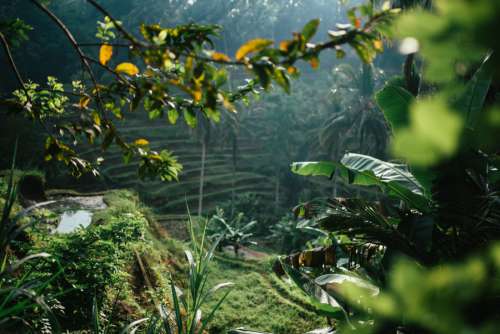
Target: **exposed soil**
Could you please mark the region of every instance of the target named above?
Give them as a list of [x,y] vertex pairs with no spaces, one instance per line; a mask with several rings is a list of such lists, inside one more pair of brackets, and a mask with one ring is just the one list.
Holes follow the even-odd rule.
[[107,206],[103,199],[103,195],[99,195],[95,196],[82,196],[68,197],[63,199],[58,203],[72,205],[81,207],[82,209],[93,210],[101,210],[107,208]]
[[238,251],[238,254],[235,254],[233,246],[227,246],[223,248],[223,252],[227,255],[230,255],[247,260],[254,260],[261,259],[267,256],[268,256],[268,254],[261,252],[253,250],[247,247],[241,246],[240,247]]

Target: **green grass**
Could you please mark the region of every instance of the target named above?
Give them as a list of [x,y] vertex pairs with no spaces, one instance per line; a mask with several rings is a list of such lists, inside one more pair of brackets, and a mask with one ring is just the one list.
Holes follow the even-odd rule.
[[[232,328],[242,327],[255,330],[269,332],[276,334],[302,334],[308,331],[325,326],[325,320],[321,318],[311,311],[312,308],[297,289],[290,286],[284,289],[277,290],[272,283],[276,278],[270,270],[270,263],[266,261],[253,262],[249,265],[238,260],[229,261],[223,258],[218,257],[212,265],[209,280],[209,286],[226,281],[232,281],[235,285],[233,289],[215,317],[213,323],[210,327],[210,333],[223,333]],[[206,306],[209,308],[217,301],[213,300]]]
[[[212,324],[209,328],[209,333],[223,333],[232,328],[243,327],[256,330],[271,332],[275,334],[297,334],[306,332],[326,325],[325,320],[313,312],[313,306],[309,304],[306,297],[298,289],[287,282],[277,278],[271,270],[271,262],[269,257],[258,261],[246,261],[229,257],[217,255],[211,265],[208,286],[213,286],[218,283],[230,281],[236,285],[216,315]],[[172,273],[177,281],[182,281],[186,276],[186,262],[183,251],[189,248],[189,244],[175,239],[162,237],[150,231],[147,238],[150,242],[149,262],[155,272],[163,274],[162,281],[166,280],[165,274]],[[112,205],[118,206],[113,210],[120,210],[121,202],[131,203],[130,199],[122,200],[127,197],[127,192],[119,192],[115,191],[105,196],[105,200]],[[184,224],[185,216],[166,216],[155,217],[155,221],[164,218],[178,218],[178,224]],[[216,298],[209,301],[204,309],[208,310],[217,302]],[[168,259],[170,264],[166,267],[159,263],[158,259]]]

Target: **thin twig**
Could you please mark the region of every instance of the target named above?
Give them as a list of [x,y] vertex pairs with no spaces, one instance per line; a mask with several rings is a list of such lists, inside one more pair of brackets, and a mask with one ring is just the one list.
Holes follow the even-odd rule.
[[[26,108],[27,104],[30,104],[28,108],[29,112],[34,105],[31,98],[20,73],[16,65],[9,46],[7,41],[4,35],[0,31],[0,39],[7,55],[8,60],[10,65],[15,73],[18,82],[26,96],[27,99],[25,105],[24,103],[23,108]],[[50,136],[52,135],[46,124],[42,121],[37,113],[35,113],[36,119],[40,124],[46,133]]]
[[[49,16],[64,33],[71,44],[75,50],[78,54],[85,69],[89,74],[95,88],[98,103],[98,107],[101,107],[102,102],[97,81],[90,65],[83,50],[79,47],[77,42],[75,38],[71,32],[61,20],[52,12],[45,6],[36,0],[31,0],[32,3]],[[103,113],[104,118],[106,119],[105,113]]]
[[111,46],[116,47],[130,48],[133,47],[133,44],[119,43],[79,43],[78,46],[83,47],[99,47],[103,45],[104,44]]
[[89,61],[94,63],[98,65],[110,73],[117,77],[118,80],[123,83],[127,85],[131,88],[137,89],[136,88],[136,87],[129,82],[129,81],[124,78],[117,72],[108,66],[103,64],[99,61],[98,60],[91,57],[85,56],[85,58]]
[[124,35],[124,37],[134,44],[134,45],[144,47],[148,45],[137,39],[124,29],[120,23],[104,8],[94,0],[87,0],[87,2],[88,2],[104,15],[108,17],[113,23],[116,29]]
[[27,99],[25,104],[24,106],[25,108],[27,103],[30,103],[30,106],[34,106],[31,100],[31,98],[25,86],[25,84],[16,65],[9,46],[7,41],[4,35],[0,31],[0,39],[4,48],[6,54],[10,65],[13,70],[15,73],[18,82],[25,94]]

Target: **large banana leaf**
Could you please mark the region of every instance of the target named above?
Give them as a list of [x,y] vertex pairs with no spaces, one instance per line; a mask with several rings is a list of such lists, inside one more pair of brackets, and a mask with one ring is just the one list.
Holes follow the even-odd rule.
[[232,329],[227,332],[227,334],[271,334],[273,333],[263,332],[259,332],[251,330],[248,330],[244,328],[238,328],[236,329]]
[[409,171],[407,165],[390,163],[365,155],[349,153],[344,156],[340,162],[325,161],[319,162],[296,162],[292,164],[292,171],[297,174],[305,176],[322,176],[331,177],[335,174],[345,182],[355,185],[364,186],[377,186],[390,196],[395,197],[403,201],[408,205],[423,212],[429,212],[431,208],[430,199],[424,195],[423,188],[416,179]]
[[383,181],[395,181],[403,185],[415,193],[422,194],[422,187],[413,175],[409,171],[407,165],[387,162],[369,156],[352,153],[348,153],[343,156],[341,163],[345,166],[353,170],[360,172],[367,171],[371,171],[379,178]]
[[321,286],[312,279],[300,271],[287,264],[282,261],[281,264],[286,273],[294,283],[310,297],[310,301],[315,307],[317,312],[322,315],[335,319],[340,319],[344,318],[348,321],[347,313],[343,306],[334,298]]
[[370,282],[362,278],[353,275],[343,274],[326,274],[316,278],[315,281],[317,284],[325,288],[330,294],[334,293],[338,293],[342,294],[342,288],[345,283],[354,285],[367,294],[371,296],[375,296],[379,294],[380,290],[377,286],[374,285]]
[[[390,125],[396,136],[397,136],[398,131],[407,128],[410,124],[410,106],[415,101],[415,97],[404,87],[404,81],[400,82],[402,80],[393,80],[385,84],[387,85],[374,96],[377,104],[382,111],[387,121]],[[414,168],[413,170],[415,178],[419,181],[427,192],[430,192],[431,185],[435,177],[434,173],[427,169]]]
[[388,84],[375,95],[375,100],[379,107],[383,112],[386,119],[394,132],[409,125],[409,111],[411,103],[415,100],[413,95],[403,87],[392,84]]
[[456,108],[463,113],[466,120],[466,124],[470,129],[474,129],[478,116],[482,109],[488,92],[492,81],[492,55],[488,55],[474,75],[468,82],[462,95],[456,99],[455,104]]

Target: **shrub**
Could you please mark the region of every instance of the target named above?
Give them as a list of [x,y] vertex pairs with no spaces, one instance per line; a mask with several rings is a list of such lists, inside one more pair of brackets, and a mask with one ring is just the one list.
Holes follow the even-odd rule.
[[[127,282],[129,275],[127,271],[128,265],[134,259],[132,249],[139,247],[144,238],[145,230],[147,222],[142,214],[138,212],[132,213],[121,213],[111,217],[105,222],[94,223],[85,229],[79,229],[73,233],[61,235],[36,235],[35,252],[42,250],[49,253],[60,262],[64,270],[63,274],[51,283],[50,289],[53,294],[63,294],[62,304],[65,309],[64,314],[61,318],[61,324],[68,328],[78,328],[83,323],[90,323],[94,298],[102,304],[108,290],[113,288],[118,289]],[[53,262],[46,262],[31,266],[33,270],[42,280],[50,276],[55,268]]]

